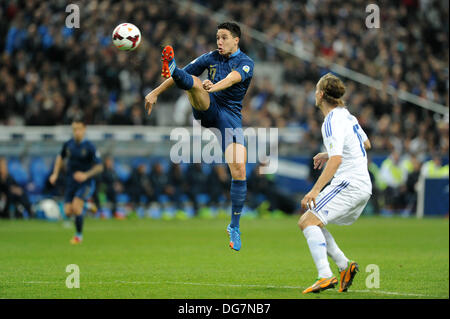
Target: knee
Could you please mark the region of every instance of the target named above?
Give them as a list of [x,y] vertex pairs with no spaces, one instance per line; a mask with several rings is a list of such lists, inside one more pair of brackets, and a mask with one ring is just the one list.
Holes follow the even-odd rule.
[[195,76],[192,76],[193,80],[193,85],[191,89],[198,90],[204,90],[202,80],[199,78]]
[[76,216],[81,215],[81,214],[83,210],[84,203],[75,203],[77,204],[72,204],[72,214]]
[[234,180],[235,179],[242,180],[246,179],[246,173],[245,164],[235,164],[230,168],[231,170],[231,174]]
[[72,211],[71,206],[66,205],[64,208],[64,211],[65,215],[69,217],[72,216]]
[[303,218],[300,218],[298,222],[297,221],[297,225],[301,230],[302,232],[307,226]]
[[305,229],[310,226],[317,226],[322,227],[323,225],[321,221],[311,213],[308,211],[302,215],[297,224],[299,228],[303,231]]

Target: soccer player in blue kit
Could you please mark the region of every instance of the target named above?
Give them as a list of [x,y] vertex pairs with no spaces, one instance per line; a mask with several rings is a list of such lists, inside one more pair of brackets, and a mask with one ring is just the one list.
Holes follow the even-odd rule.
[[[232,176],[230,194],[232,204],[231,221],[227,228],[230,239],[229,246],[238,252],[241,248],[241,243],[239,223],[241,213],[246,197],[247,190],[246,177],[246,151],[242,126],[242,101],[248,89],[253,74],[254,62],[239,49],[239,41],[242,33],[238,24],[231,22],[226,22],[218,25],[216,34],[217,50],[203,54],[182,69],[178,68],[175,61],[173,48],[167,45],[162,51],[162,76],[168,78],[163,83],[148,94],[145,99],[145,107],[149,115],[159,95],[175,84],[179,88],[187,91],[188,97],[193,109],[194,118],[200,121],[202,126],[209,128],[214,128],[220,130],[219,140]],[[206,70],[208,70],[208,79],[202,82],[198,77]]]
[[64,160],[67,159],[67,165],[66,169],[67,173],[64,200],[64,212],[68,217],[75,216],[76,235],[69,241],[73,244],[78,244],[82,242],[83,215],[84,207],[84,203],[93,195],[95,188],[95,181],[92,177],[103,171],[103,166],[99,154],[92,142],[84,138],[86,127],[82,119],[76,118],[72,123],[73,137],[64,143],[61,152],[56,159],[53,171],[49,178],[50,184],[55,184]]

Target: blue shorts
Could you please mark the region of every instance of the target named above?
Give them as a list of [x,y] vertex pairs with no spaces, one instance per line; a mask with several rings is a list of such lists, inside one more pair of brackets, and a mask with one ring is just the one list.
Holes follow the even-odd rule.
[[66,188],[64,196],[64,203],[68,203],[72,202],[73,198],[77,197],[85,201],[86,201],[91,198],[94,193],[95,189],[95,179],[91,179],[83,183],[78,183],[74,181],[71,181],[66,184]]
[[196,120],[201,121],[201,125],[206,128],[215,128],[219,130],[220,136],[212,130],[216,135],[224,153],[227,146],[232,143],[238,143],[245,146],[245,141],[242,126],[242,122],[241,118],[227,107],[218,104],[213,95],[209,93],[210,99],[210,105],[207,111],[200,111],[193,108],[193,115]]

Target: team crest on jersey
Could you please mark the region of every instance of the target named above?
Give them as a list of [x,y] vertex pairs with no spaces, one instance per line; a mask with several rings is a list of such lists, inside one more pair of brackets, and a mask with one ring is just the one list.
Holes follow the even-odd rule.
[[330,149],[332,149],[333,145],[334,144],[330,143]]
[[243,70],[247,73],[250,71],[250,67],[248,65],[244,65],[246,66],[243,66]]
[[87,152],[85,148],[84,147],[81,151],[82,158],[83,157],[85,157]]

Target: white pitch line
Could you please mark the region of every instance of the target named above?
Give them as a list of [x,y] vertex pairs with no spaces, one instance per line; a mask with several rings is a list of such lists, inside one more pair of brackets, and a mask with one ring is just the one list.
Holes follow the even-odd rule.
[[[204,286],[229,287],[246,288],[263,288],[286,289],[297,289],[302,290],[306,287],[292,286],[261,285],[253,284],[231,284],[209,283],[181,282],[166,281],[162,282],[154,281],[115,281],[113,282],[84,282],[84,284],[94,285],[98,284],[99,285],[115,283],[124,284],[150,285],[163,284],[187,285]],[[418,297],[441,298],[444,296],[437,296],[421,294],[396,292],[384,291],[375,289],[365,290],[350,290],[350,292],[361,293],[372,293],[386,295],[407,296]],[[43,281],[23,281],[22,284],[61,284],[61,282]],[[13,284],[18,282],[8,282],[9,284]]]

